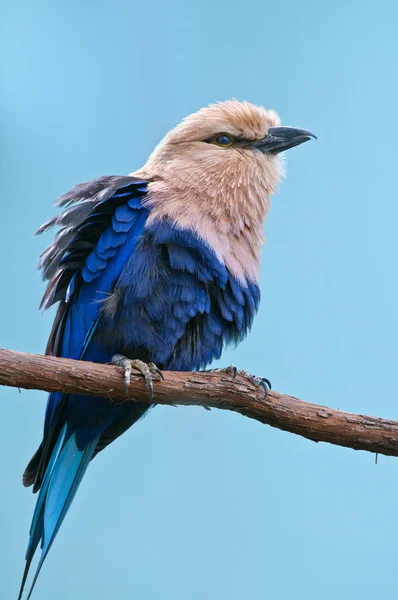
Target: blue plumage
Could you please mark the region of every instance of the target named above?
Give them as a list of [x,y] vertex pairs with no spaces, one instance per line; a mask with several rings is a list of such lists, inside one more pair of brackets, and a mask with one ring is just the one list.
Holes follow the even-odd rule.
[[[60,302],[47,350],[50,354],[95,362],[108,362],[114,354],[120,353],[132,358],[155,362],[161,369],[194,370],[203,368],[221,355],[223,344],[240,341],[246,334],[259,303],[259,290],[255,283],[243,284],[234,278],[207,243],[191,230],[180,230],[168,219],[147,224],[149,212],[145,205],[146,182],[130,177],[107,177],[79,186],[61,198],[58,204],[68,207],[62,216],[48,222],[41,230],[58,224],[62,227],[53,244],[41,257],[43,274],[51,279],[43,300],[44,308]],[[42,546],[42,554],[31,589],[91,459],[148,411],[148,404],[114,404],[107,399],[54,393],[49,396],[45,419],[43,442],[24,473],[24,483],[40,490],[32,523],[20,599],[32,558],[40,542]]]

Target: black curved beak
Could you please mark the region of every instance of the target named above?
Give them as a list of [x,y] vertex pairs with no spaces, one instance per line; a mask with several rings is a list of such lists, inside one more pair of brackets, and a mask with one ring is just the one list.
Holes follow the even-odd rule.
[[276,154],[294,147],[308,141],[312,138],[317,139],[314,134],[306,130],[290,127],[270,127],[267,135],[263,139],[253,143],[253,146],[265,153]]

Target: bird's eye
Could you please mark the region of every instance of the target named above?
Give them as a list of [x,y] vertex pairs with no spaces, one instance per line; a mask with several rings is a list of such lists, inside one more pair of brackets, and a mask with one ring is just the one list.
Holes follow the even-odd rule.
[[221,147],[226,147],[231,146],[234,142],[234,138],[228,134],[222,133],[220,134],[219,134],[213,139],[213,143]]

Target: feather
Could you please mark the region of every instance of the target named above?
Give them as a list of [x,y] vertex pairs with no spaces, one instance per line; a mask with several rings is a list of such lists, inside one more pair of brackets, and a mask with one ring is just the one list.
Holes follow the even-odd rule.
[[93,455],[101,433],[94,435],[92,439],[88,441],[83,449],[79,449],[76,442],[75,433],[70,434],[65,442],[67,427],[66,423],[61,431],[51,459],[48,464],[34,514],[30,534],[30,539],[26,556],[26,566],[18,599],[21,599],[32,558],[40,541],[42,545],[42,553],[31,586],[28,596],[29,600],[41,569],[50,548],[70,506],[89,463]]

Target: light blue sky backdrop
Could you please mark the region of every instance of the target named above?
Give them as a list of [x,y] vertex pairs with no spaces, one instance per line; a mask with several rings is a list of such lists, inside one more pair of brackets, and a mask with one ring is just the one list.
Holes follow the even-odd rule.
[[[32,238],[33,230],[55,212],[50,203],[74,184],[105,174],[123,174],[138,168],[164,133],[187,114],[212,101],[235,97],[278,109],[284,124],[312,129],[320,139],[288,152],[288,177],[275,199],[266,227],[267,243],[262,262],[262,306],[251,335],[236,351],[226,351],[221,364],[234,363],[257,374],[268,376],[276,389],[307,400],[355,412],[398,418],[397,367],[398,312],[397,307],[398,204],[397,189],[398,123],[397,32],[398,6],[395,1],[338,0],[332,3],[305,0],[265,1],[128,2],[23,0],[4,4],[1,38],[3,68],[1,121],[5,137],[1,161],[0,312],[0,347],[43,353],[54,312],[41,317],[37,308],[44,288],[36,271],[37,257],[51,238]],[[279,599],[312,600],[365,600],[396,595],[398,555],[398,461],[380,456],[377,467],[372,455],[308,441],[227,412],[159,407],[97,458],[90,468],[41,574],[34,598],[44,600],[116,599],[159,600]],[[35,498],[21,486],[21,472],[40,439],[46,393],[1,389],[0,597],[16,598]]]

